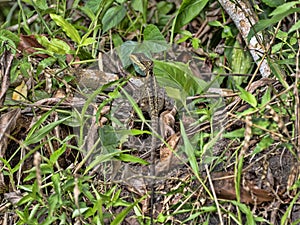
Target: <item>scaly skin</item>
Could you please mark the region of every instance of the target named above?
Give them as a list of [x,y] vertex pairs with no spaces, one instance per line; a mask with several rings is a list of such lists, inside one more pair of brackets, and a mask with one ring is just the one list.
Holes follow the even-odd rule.
[[137,56],[133,55],[129,56],[133,62],[140,68],[145,75],[146,77],[146,82],[148,82],[148,86],[146,84],[149,103],[149,112],[151,119],[151,126],[150,128],[152,131],[151,146],[150,151],[151,169],[150,167],[151,185],[151,193],[150,208],[150,212],[151,224],[153,224],[154,203],[155,193],[154,189],[155,179],[155,160],[157,140],[158,129],[158,125],[159,111],[160,107],[158,101],[158,92],[157,83],[155,77],[153,73],[153,62],[149,60],[140,60]]

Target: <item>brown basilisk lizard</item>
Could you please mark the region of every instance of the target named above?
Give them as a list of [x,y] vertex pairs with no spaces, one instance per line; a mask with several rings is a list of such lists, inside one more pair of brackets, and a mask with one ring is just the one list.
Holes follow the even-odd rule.
[[157,138],[159,126],[159,112],[163,105],[159,102],[158,97],[158,90],[157,83],[155,77],[153,73],[153,61],[146,59],[139,55],[135,55],[131,54],[130,57],[131,61],[140,69],[146,78],[146,82],[145,86],[148,97],[149,108],[148,108],[151,121],[151,126],[149,126],[152,132],[150,155],[151,166],[150,168],[151,184],[150,182],[151,188],[150,211],[151,224],[153,224],[154,203],[155,193],[154,189],[155,179],[155,159],[157,142]]

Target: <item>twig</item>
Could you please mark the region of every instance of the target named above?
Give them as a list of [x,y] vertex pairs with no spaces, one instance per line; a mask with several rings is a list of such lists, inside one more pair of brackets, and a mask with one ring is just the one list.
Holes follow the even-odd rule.
[[[13,25],[13,26],[8,27],[5,29],[12,31],[16,31],[20,28],[18,27],[23,27],[25,24],[25,22],[21,22],[23,23]],[[38,17],[38,14],[36,14],[34,15],[28,19],[27,19],[26,23],[29,24],[33,23]]]
[[223,223],[221,211],[219,206],[216,194],[214,188],[210,175],[210,172],[208,168],[207,164],[205,164],[205,167],[207,175],[211,189],[214,199],[216,205],[219,218],[220,222],[220,225],[221,225],[225,224]]
[[228,14],[235,24],[242,36],[249,49],[253,59],[259,65],[259,70],[263,77],[267,77],[271,75],[271,70],[266,60],[263,56],[266,52],[265,48],[260,41],[264,38],[261,32],[255,34],[248,43],[248,35],[252,26],[257,23],[258,19],[255,15],[249,2],[240,0],[238,3],[231,0],[219,0],[219,2]]

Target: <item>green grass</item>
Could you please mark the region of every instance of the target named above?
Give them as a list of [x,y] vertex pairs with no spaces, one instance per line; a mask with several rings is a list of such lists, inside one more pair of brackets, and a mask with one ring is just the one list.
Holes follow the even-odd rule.
[[[171,170],[156,178],[154,224],[297,224],[299,220],[294,206],[299,203],[298,197],[299,121],[299,22],[290,25],[290,21],[297,21],[298,13],[297,3],[290,2],[261,0],[254,8],[258,21],[251,29],[248,39],[259,32],[265,37],[261,44],[267,50],[264,55],[272,74],[266,79],[259,72],[259,66],[253,60],[245,42],[224,9],[214,1],[202,0],[176,2],[164,1],[122,1],[102,0],[74,1],[42,0],[0,3],[0,65],[1,69],[0,122],[0,169],[0,201],[5,206],[0,213],[0,219],[6,216],[15,224],[126,224],[131,223],[150,224],[149,208],[150,194],[148,168],[147,148],[151,134],[149,115],[144,112],[138,99],[144,96],[136,90],[128,89],[129,80],[136,80],[137,72],[129,58],[132,53],[143,54],[154,61],[154,72],[159,84],[165,88],[168,97],[177,109],[176,115],[163,118],[175,121],[166,127],[182,138],[178,145],[157,134],[171,156],[168,161],[162,161],[157,156],[157,164]],[[114,111],[126,103],[131,109],[124,124]],[[127,145],[133,140],[143,141],[142,145]],[[217,14],[212,21],[208,19],[213,13]],[[160,147],[157,154],[164,149]]]

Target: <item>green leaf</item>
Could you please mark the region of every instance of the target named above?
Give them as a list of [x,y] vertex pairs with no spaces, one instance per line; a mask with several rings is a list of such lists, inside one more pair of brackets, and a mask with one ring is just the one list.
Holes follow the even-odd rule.
[[213,26],[220,27],[224,27],[224,26],[220,21],[214,20],[216,21],[212,21],[208,22],[208,25]]
[[91,208],[88,207],[82,207],[84,208],[75,209],[72,214],[72,218],[73,218],[77,217],[81,215],[85,212]]
[[147,12],[144,12],[144,7],[145,9],[144,5],[145,1],[143,0],[132,0],[131,3],[132,8],[136,11],[143,13],[143,14]]
[[81,42],[81,39],[78,32],[70,23],[65,20],[62,16],[54,14],[50,14],[50,16],[54,21],[57,25],[61,27],[68,37],[69,37],[75,42],[78,44]]
[[126,154],[120,154],[120,155],[115,158],[117,158],[125,162],[138,163],[143,165],[147,165],[150,164],[146,161],[138,157],[132,156],[134,155]]
[[59,173],[56,173],[51,176],[51,181],[52,179],[54,189],[56,194],[57,194],[57,199],[59,204],[61,205],[63,203],[62,200],[62,192],[60,184],[60,177]]
[[243,138],[245,135],[244,136],[245,128],[239,128],[241,129],[237,129],[233,131],[224,133],[222,136],[222,137],[232,139],[239,138]]
[[39,142],[40,141],[52,130],[58,125],[65,121],[66,120],[70,118],[71,117],[67,117],[62,119],[51,123],[45,126],[40,129],[35,131],[36,132],[31,135],[33,136],[27,136],[26,141],[25,139],[24,144],[28,146],[28,145]]
[[156,40],[161,41],[165,41],[165,39],[163,35],[162,35],[160,31],[155,25],[151,24],[149,26],[148,24],[144,30],[143,35],[144,33],[144,38],[145,42],[147,40],[152,41]]
[[82,43],[79,44],[80,47],[90,45],[94,43],[95,41],[95,39],[93,38],[87,38],[83,40]]
[[288,2],[281,5],[277,7],[274,11],[270,13],[270,16],[273,16],[285,13],[288,11],[294,6],[300,3],[300,1],[291,1],[293,2]]
[[197,16],[199,15],[199,14],[206,5],[208,2],[208,0],[183,0],[183,1],[178,11],[178,13],[174,21],[174,31],[177,32],[178,32],[180,28],[187,24],[193,19]]
[[266,149],[271,145],[272,145],[274,141],[271,137],[267,136],[265,136],[256,146],[251,155],[257,154],[258,153]]
[[290,28],[291,29],[287,32],[290,33],[299,29],[300,27],[300,21],[298,21]]
[[52,65],[56,62],[56,58],[52,57],[47,57],[49,58],[46,58],[39,62],[36,72],[36,76],[40,75],[42,71],[46,68],[51,66]]
[[112,159],[114,157],[120,154],[120,153],[121,152],[117,151],[112,153],[106,154],[97,155],[93,161],[91,162],[85,170],[84,174],[85,174],[93,168],[98,165],[102,163]]
[[284,75],[281,70],[279,66],[273,59],[269,58],[267,58],[268,63],[271,69],[271,70],[275,76],[285,88],[288,88],[289,87],[288,83],[287,83]]
[[52,165],[56,163],[58,159],[66,150],[66,143],[63,144],[63,145],[52,154],[51,154],[50,158],[50,162]]
[[239,96],[245,101],[255,108],[257,105],[257,101],[255,97],[255,96],[248,92],[244,89],[237,85],[237,87],[239,90],[241,92]]
[[284,4],[285,1],[283,0],[262,0],[263,4],[264,3],[270,7],[276,7],[281,5]]
[[180,121],[180,129],[184,144],[184,150],[188,158],[188,160],[193,171],[196,176],[199,177],[199,167],[195,156],[195,152],[194,148],[188,138],[185,131],[184,126],[181,120]]
[[42,10],[47,10],[49,7],[46,0],[36,0],[35,3],[38,8]]
[[297,204],[297,200],[298,200],[300,196],[300,192],[298,190],[297,194],[296,194],[291,202],[289,202],[288,207],[285,211],[284,214],[281,219],[280,224],[281,225],[285,225],[291,223],[287,221],[290,221],[291,214],[293,210],[295,204]]
[[124,220],[124,219],[129,212],[131,211],[134,206],[136,206],[139,201],[138,200],[136,201],[126,208],[121,212],[120,213],[116,215],[115,219],[111,222],[111,225],[116,225],[121,224]]
[[266,19],[258,21],[250,31],[247,38],[248,40],[249,42],[252,36],[253,37],[255,33],[256,31],[256,33],[266,29],[267,28],[278,22],[289,15],[294,13],[296,12],[300,12],[300,8],[299,7],[297,8],[292,8],[285,12],[277,15],[275,15],[271,18],[270,19]]
[[159,83],[164,86],[169,96],[178,100],[184,105],[186,104],[186,96],[191,96],[201,93],[208,88],[209,85],[204,81],[194,76],[188,65],[180,62],[170,62],[158,61],[154,60],[154,73],[156,76]]
[[[9,49],[13,52],[11,53],[15,53],[17,48],[17,46],[19,42],[19,37],[15,34],[8,30],[2,29],[0,31],[0,47],[1,45],[0,53],[2,56],[2,52],[5,50],[2,47],[3,42],[7,42],[6,43],[4,47],[7,49]],[[9,45],[9,48],[8,47]]]
[[235,73],[245,74],[249,72],[249,70],[251,67],[251,58],[241,47],[237,39],[233,47],[232,56],[232,72]]
[[86,1],[85,7],[92,11],[94,13],[96,13],[97,12],[99,7],[100,7],[102,2],[104,1],[102,0],[90,0]]
[[261,99],[261,105],[264,105],[268,103],[271,99],[271,87],[269,87],[265,92]]
[[119,5],[119,6],[112,7],[107,10],[102,19],[103,30],[103,34],[104,33],[110,29],[116,26],[123,20],[126,15],[126,10],[124,6],[123,5]]
[[56,38],[52,38],[50,41],[48,46],[47,49],[48,50],[51,52],[63,55],[67,54],[71,54],[72,52],[70,47],[67,43],[62,40]]
[[125,95],[128,100],[132,106],[134,110],[137,114],[139,118],[140,118],[143,123],[146,123],[146,120],[143,114],[141,109],[138,106],[134,99],[122,88],[121,89],[122,91]]

